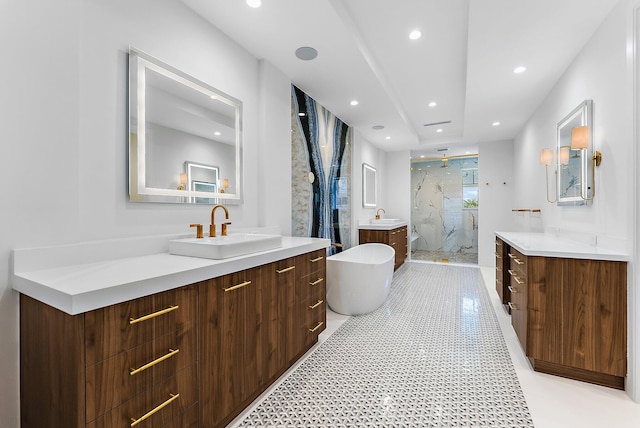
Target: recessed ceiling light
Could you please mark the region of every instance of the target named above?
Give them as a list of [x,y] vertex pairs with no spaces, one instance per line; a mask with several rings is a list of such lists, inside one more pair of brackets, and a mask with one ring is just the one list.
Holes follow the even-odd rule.
[[380,130],[384,129],[384,126],[382,125],[375,125],[371,128],[375,130]]
[[359,104],[360,103],[356,100],[352,100],[351,102],[350,100],[350,105],[353,106],[355,106]]
[[434,101],[430,102],[428,105],[429,107],[433,107],[437,106],[437,103]]
[[420,31],[416,29],[410,32],[409,37],[411,40],[415,40],[419,39],[422,35],[421,31]]
[[524,66],[518,66],[512,71],[516,74],[519,74],[524,72],[525,70],[526,72],[526,67]]
[[261,7],[262,3],[262,0],[246,0],[247,5],[253,8],[257,8]]
[[307,61],[315,59],[318,55],[318,51],[314,48],[305,46],[306,47],[301,47],[296,50],[295,53],[296,57],[302,60]]
[[216,131],[215,130],[214,135],[219,136],[222,134],[218,131]]
[[421,155],[420,158],[424,158],[425,156],[426,155]]
[[444,132],[443,131],[443,129],[439,128],[435,131],[438,133]]
[[498,121],[494,122],[493,121],[492,126],[499,126],[501,123]]
[[385,138],[386,140],[390,140],[392,138],[390,136],[386,136]]

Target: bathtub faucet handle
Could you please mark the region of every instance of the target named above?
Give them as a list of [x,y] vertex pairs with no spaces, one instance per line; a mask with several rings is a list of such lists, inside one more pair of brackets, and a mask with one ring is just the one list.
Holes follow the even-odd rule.
[[382,213],[386,213],[386,212],[383,208],[379,208],[376,213],[375,218],[376,220],[380,220],[380,211],[384,212]]

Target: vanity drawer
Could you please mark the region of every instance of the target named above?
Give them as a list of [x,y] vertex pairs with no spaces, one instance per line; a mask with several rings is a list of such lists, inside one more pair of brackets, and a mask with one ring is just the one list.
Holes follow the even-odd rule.
[[518,251],[511,247],[507,255],[510,259],[510,269],[519,272],[521,277],[526,277],[527,273],[528,265],[528,258],[524,255]]
[[323,272],[326,268],[326,249],[321,249],[299,256],[300,260],[301,268],[300,272],[304,275],[312,273]]
[[308,299],[305,303],[305,317],[303,327],[305,332],[307,344],[311,344],[316,341],[319,334],[326,329],[326,299]]
[[[165,380],[155,387],[147,390],[121,405],[87,424],[87,428],[100,428],[131,427],[134,419],[140,421],[135,426],[144,428],[174,426],[179,426],[174,421],[189,423],[184,427],[197,426],[193,420],[192,407],[196,407],[197,412],[198,380],[196,366],[191,365],[178,373],[174,376]],[[145,415],[149,415],[146,419],[141,420]]]
[[178,372],[196,362],[196,339],[193,324],[189,324],[187,328],[178,334],[172,333],[87,367],[86,372],[86,420],[90,421],[104,413],[124,403],[133,397],[173,376]]
[[88,366],[155,339],[169,333],[179,333],[195,321],[196,307],[196,290],[194,286],[188,286],[173,290],[91,311],[85,314],[85,330],[86,362]]

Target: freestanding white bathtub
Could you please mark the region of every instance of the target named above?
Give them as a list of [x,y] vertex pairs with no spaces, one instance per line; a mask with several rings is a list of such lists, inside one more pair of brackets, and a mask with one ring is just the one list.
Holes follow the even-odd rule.
[[394,270],[394,264],[395,250],[388,245],[375,243],[367,243],[350,248],[343,252],[327,257],[327,303],[333,311],[347,315],[357,315],[372,312],[383,304],[389,293]]

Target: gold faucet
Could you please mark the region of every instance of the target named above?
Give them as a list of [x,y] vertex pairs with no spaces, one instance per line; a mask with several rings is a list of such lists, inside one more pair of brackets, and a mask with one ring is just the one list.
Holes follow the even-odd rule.
[[[216,227],[215,223],[214,218],[215,211],[219,208],[223,209],[225,213],[225,219],[228,220],[229,218],[229,213],[227,209],[224,205],[219,204],[214,206],[211,212],[211,220],[209,236],[212,237],[216,237]],[[221,230],[221,236],[227,236],[227,225],[231,224],[231,222],[223,222]]]
[[387,212],[382,208],[381,208],[377,210],[375,217],[376,220],[380,220],[380,214],[379,214],[381,210],[384,214],[385,213]]

